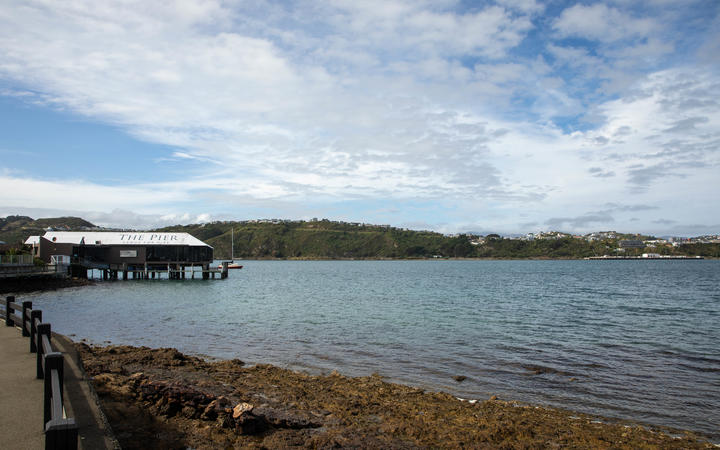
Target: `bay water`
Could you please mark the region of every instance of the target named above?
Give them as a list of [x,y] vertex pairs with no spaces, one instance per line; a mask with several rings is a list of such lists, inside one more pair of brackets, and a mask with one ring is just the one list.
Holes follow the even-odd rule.
[[[228,280],[159,280],[99,281],[93,286],[24,295],[21,300],[32,300],[55,331],[96,344],[122,344],[177,348],[183,352],[221,358],[238,358],[250,363],[267,363],[312,373],[328,373],[333,370],[355,377],[378,373],[390,381],[448,392],[465,399],[485,399],[490,396],[699,431],[720,440],[720,260],[679,261],[430,261],[243,261],[244,269],[231,271]],[[460,375],[468,378],[459,383],[452,377]]]

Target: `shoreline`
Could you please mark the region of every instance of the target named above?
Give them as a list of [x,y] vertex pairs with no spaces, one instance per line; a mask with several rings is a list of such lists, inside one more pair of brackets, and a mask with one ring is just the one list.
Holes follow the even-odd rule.
[[[519,257],[480,257],[476,258],[462,257],[421,258],[345,258],[297,257],[277,258],[269,257],[265,258],[235,257],[232,261],[582,261],[599,259],[616,260],[702,260],[720,260],[720,257],[704,256],[697,258],[693,256],[666,258],[645,258],[635,257],[605,258],[601,257]],[[216,261],[227,260],[231,258],[224,258],[216,257]]]
[[384,381],[381,376],[348,377],[334,371],[329,375],[311,375],[266,364],[247,366],[240,360],[209,360],[183,354],[175,349],[122,346],[94,346],[75,342],[86,372],[90,376],[112,426],[123,448],[158,447],[216,448],[221,446],[280,448],[291,446],[332,447],[432,448],[491,447],[542,447],[551,446],[595,448],[715,448],[708,437],[699,433],[580,413],[561,409],[501,400],[494,396],[487,400],[461,400],[452,395]]
[[3,279],[0,285],[0,294],[16,294],[36,292],[54,291],[60,289],[76,287],[90,286],[96,283],[92,280],[76,278],[31,277],[21,278]]

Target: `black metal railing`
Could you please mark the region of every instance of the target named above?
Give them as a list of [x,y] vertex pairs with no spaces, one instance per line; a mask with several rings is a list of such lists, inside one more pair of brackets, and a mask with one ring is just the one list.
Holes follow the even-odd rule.
[[32,302],[27,301],[17,304],[14,296],[7,296],[4,305],[4,311],[0,308],[0,317],[4,318],[6,326],[16,326],[21,328],[22,336],[30,338],[29,351],[37,354],[36,377],[44,380],[44,398],[43,419],[45,438],[45,448],[54,450],[71,449],[77,449],[78,441],[78,428],[74,418],[66,418],[63,395],[64,373],[64,359],[63,354],[54,350],[51,341],[51,324],[42,322],[42,311],[32,309]]

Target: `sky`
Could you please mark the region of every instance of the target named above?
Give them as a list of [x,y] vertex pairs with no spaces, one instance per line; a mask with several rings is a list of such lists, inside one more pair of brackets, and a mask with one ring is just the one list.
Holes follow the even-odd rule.
[[575,2],[556,0],[454,1],[450,0],[192,1],[0,0],[0,217],[16,213],[33,217],[79,216],[102,226],[145,228],[174,224],[227,220],[324,218],[453,233],[472,231],[510,234],[554,230],[578,233],[603,230],[685,236],[720,233],[720,0],[618,0]]

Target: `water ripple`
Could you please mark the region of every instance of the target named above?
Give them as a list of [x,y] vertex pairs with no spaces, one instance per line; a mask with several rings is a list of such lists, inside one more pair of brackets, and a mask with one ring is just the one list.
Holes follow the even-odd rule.
[[[31,295],[31,299],[57,331],[94,342],[154,346],[174,346],[185,352],[276,364],[280,366],[325,373],[336,369],[348,375],[368,375],[375,372],[397,381],[450,392],[463,398],[484,398],[491,395],[695,430],[720,438],[720,347],[720,294],[720,261],[657,262],[593,261],[347,261],[300,262],[248,261],[225,281],[133,280]],[[455,374],[468,377],[462,384],[452,380]]]

